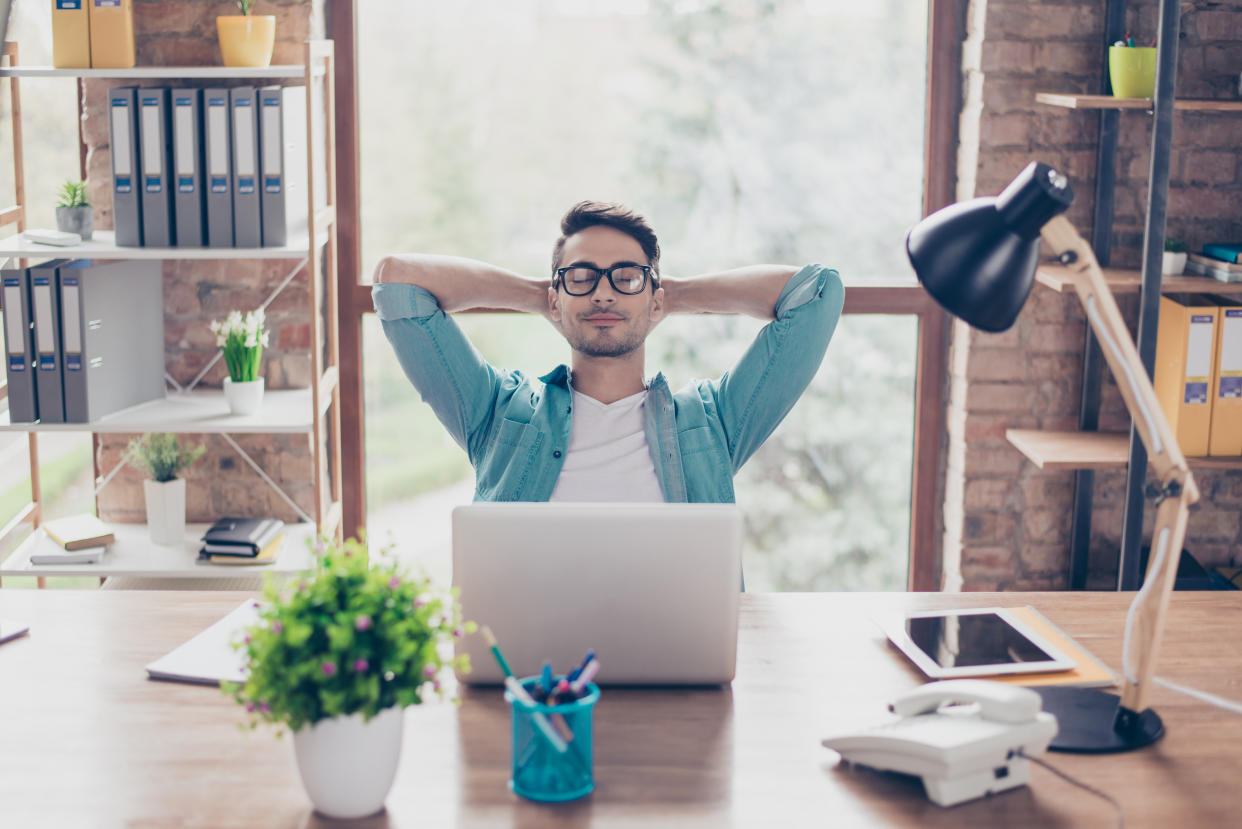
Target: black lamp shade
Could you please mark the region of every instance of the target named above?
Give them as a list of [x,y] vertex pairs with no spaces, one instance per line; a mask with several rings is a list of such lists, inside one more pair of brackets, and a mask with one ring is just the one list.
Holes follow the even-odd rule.
[[1046,222],[1067,209],[1073,200],[1073,191],[1065,177],[1045,164],[1032,162],[996,197],[980,198],[951,205],[926,217],[909,232],[906,243],[908,256],[922,285],[942,307],[974,327],[989,332],[1002,332],[1013,325],[1032,287],[1039,256],[1040,230]]

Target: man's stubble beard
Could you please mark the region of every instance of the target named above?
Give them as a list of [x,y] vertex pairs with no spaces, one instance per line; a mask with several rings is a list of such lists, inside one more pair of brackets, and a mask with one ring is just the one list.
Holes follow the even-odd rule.
[[572,349],[587,356],[612,358],[625,356],[642,347],[650,330],[629,330],[625,337],[618,340],[612,340],[606,337],[596,340],[584,335],[582,328],[577,328],[571,331],[566,331],[567,338]]

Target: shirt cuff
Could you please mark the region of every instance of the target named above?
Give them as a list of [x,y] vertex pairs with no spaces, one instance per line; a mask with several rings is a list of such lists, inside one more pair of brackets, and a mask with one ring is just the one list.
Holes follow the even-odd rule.
[[789,279],[782,291],[775,308],[775,317],[779,319],[789,312],[820,296],[824,289],[829,275],[836,276],[836,271],[817,264],[811,264],[804,267]]
[[373,303],[379,318],[384,321],[406,318],[423,318],[431,316],[441,310],[437,300],[431,293],[421,287],[406,283],[382,283],[373,285],[372,290]]

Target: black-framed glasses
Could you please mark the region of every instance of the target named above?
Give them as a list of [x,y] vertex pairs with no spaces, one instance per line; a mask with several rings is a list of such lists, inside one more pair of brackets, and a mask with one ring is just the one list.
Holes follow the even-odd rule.
[[567,294],[578,296],[585,296],[592,293],[602,277],[606,275],[613,289],[622,294],[632,295],[641,293],[644,289],[651,270],[649,266],[630,264],[619,264],[607,269],[603,269],[582,265],[576,265],[557,269],[556,274]]

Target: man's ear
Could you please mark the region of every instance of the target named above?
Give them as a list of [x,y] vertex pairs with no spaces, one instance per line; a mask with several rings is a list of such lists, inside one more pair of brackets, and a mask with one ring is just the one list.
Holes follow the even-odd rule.
[[664,303],[665,293],[663,288],[656,288],[653,293],[650,314],[650,318],[653,323],[658,322],[664,318],[665,314],[665,310]]
[[549,287],[547,295],[547,299],[550,319],[557,322],[561,321],[562,314],[559,299],[559,293],[555,287]]

